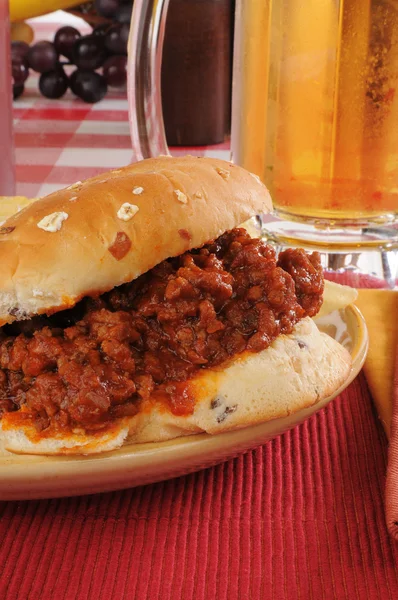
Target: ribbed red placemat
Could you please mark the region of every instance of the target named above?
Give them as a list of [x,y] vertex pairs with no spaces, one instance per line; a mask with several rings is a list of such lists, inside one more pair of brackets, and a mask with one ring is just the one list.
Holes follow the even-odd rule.
[[365,380],[362,374],[341,396],[305,423],[264,446],[217,467],[175,480],[122,492],[61,500],[0,503],[0,596],[1,600],[142,599],[276,599],[392,599],[397,597],[398,582],[397,569],[398,548],[389,537],[385,526],[383,502],[386,466],[386,439],[375,414]]

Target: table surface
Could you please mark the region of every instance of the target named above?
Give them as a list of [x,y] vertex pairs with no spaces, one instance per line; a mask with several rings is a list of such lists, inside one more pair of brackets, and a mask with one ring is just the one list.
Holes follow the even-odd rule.
[[[376,415],[365,379],[362,374],[339,398],[302,425],[260,448],[214,468],[175,480],[122,492],[62,500],[0,503],[0,595],[3,600],[65,598],[94,599],[145,598],[228,599],[295,600],[392,599],[398,596],[398,547],[389,538],[384,521],[384,490],[388,443]],[[35,90],[37,84],[31,77],[26,95],[15,103],[15,120],[18,193],[34,198],[107,169],[130,163],[132,154],[127,119],[127,103],[121,94],[111,94],[102,102],[91,107],[69,96],[59,101],[44,100]],[[194,150],[197,153],[228,158],[228,144]],[[53,23],[37,25],[38,38],[43,39],[54,31]],[[186,153],[187,149],[175,149],[174,154]]]

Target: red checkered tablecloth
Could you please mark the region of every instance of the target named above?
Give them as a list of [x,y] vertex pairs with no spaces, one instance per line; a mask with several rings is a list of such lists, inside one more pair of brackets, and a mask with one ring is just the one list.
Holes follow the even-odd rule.
[[[31,75],[27,81],[24,94],[14,102],[14,130],[15,134],[17,194],[29,197],[41,197],[79,180],[83,180],[104,171],[129,164],[133,159],[128,120],[128,106],[125,92],[110,91],[104,100],[96,104],[86,104],[75,97],[69,90],[61,100],[50,100],[42,97],[39,92],[37,76]],[[210,147],[180,148],[170,149],[173,155],[188,154],[203,155],[229,159],[229,142]],[[53,23],[35,23],[36,40],[52,39],[57,25]],[[82,24],[79,29],[83,32],[88,28],[87,24]]]
[[[16,101],[14,110],[15,124],[16,164],[17,194],[32,197],[43,196],[79,180],[83,180],[96,174],[131,163],[133,158],[128,121],[127,100],[120,94],[109,94],[107,98],[95,105],[88,105],[73,98],[71,92],[62,100],[57,101],[43,99],[34,88],[29,88],[22,100]],[[171,149],[174,155],[190,153],[225,158],[229,157],[228,143],[208,148],[185,148]]]

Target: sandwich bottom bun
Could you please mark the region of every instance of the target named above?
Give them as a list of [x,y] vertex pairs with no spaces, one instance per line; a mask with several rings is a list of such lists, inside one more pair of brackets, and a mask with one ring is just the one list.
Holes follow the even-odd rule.
[[51,437],[39,437],[35,428],[28,420],[16,427],[10,413],[4,414],[1,425],[5,448],[15,453],[38,454],[89,454],[109,451],[117,448],[127,441],[133,443],[166,441],[177,437],[204,432],[211,434],[216,434],[287,416],[330,396],[348,378],[351,367],[351,356],[345,348],[325,334],[320,332],[311,318],[307,317],[298,323],[290,335],[281,335],[265,350],[256,354],[246,353],[236,358],[222,369],[205,369],[188,383],[190,395],[195,401],[193,414],[181,416],[171,413],[164,404],[151,397],[140,405],[140,411],[134,416],[117,421],[105,431],[92,434],[79,430],[72,432],[61,432]]

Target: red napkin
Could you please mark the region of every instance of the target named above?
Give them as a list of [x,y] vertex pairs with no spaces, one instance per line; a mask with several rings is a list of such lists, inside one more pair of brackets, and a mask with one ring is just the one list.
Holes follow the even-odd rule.
[[[391,431],[388,458],[388,462],[386,488],[386,519],[390,534],[398,541],[398,348],[397,348],[394,380],[393,393],[393,411],[391,425]],[[394,318],[398,318],[398,315],[394,315]]]

